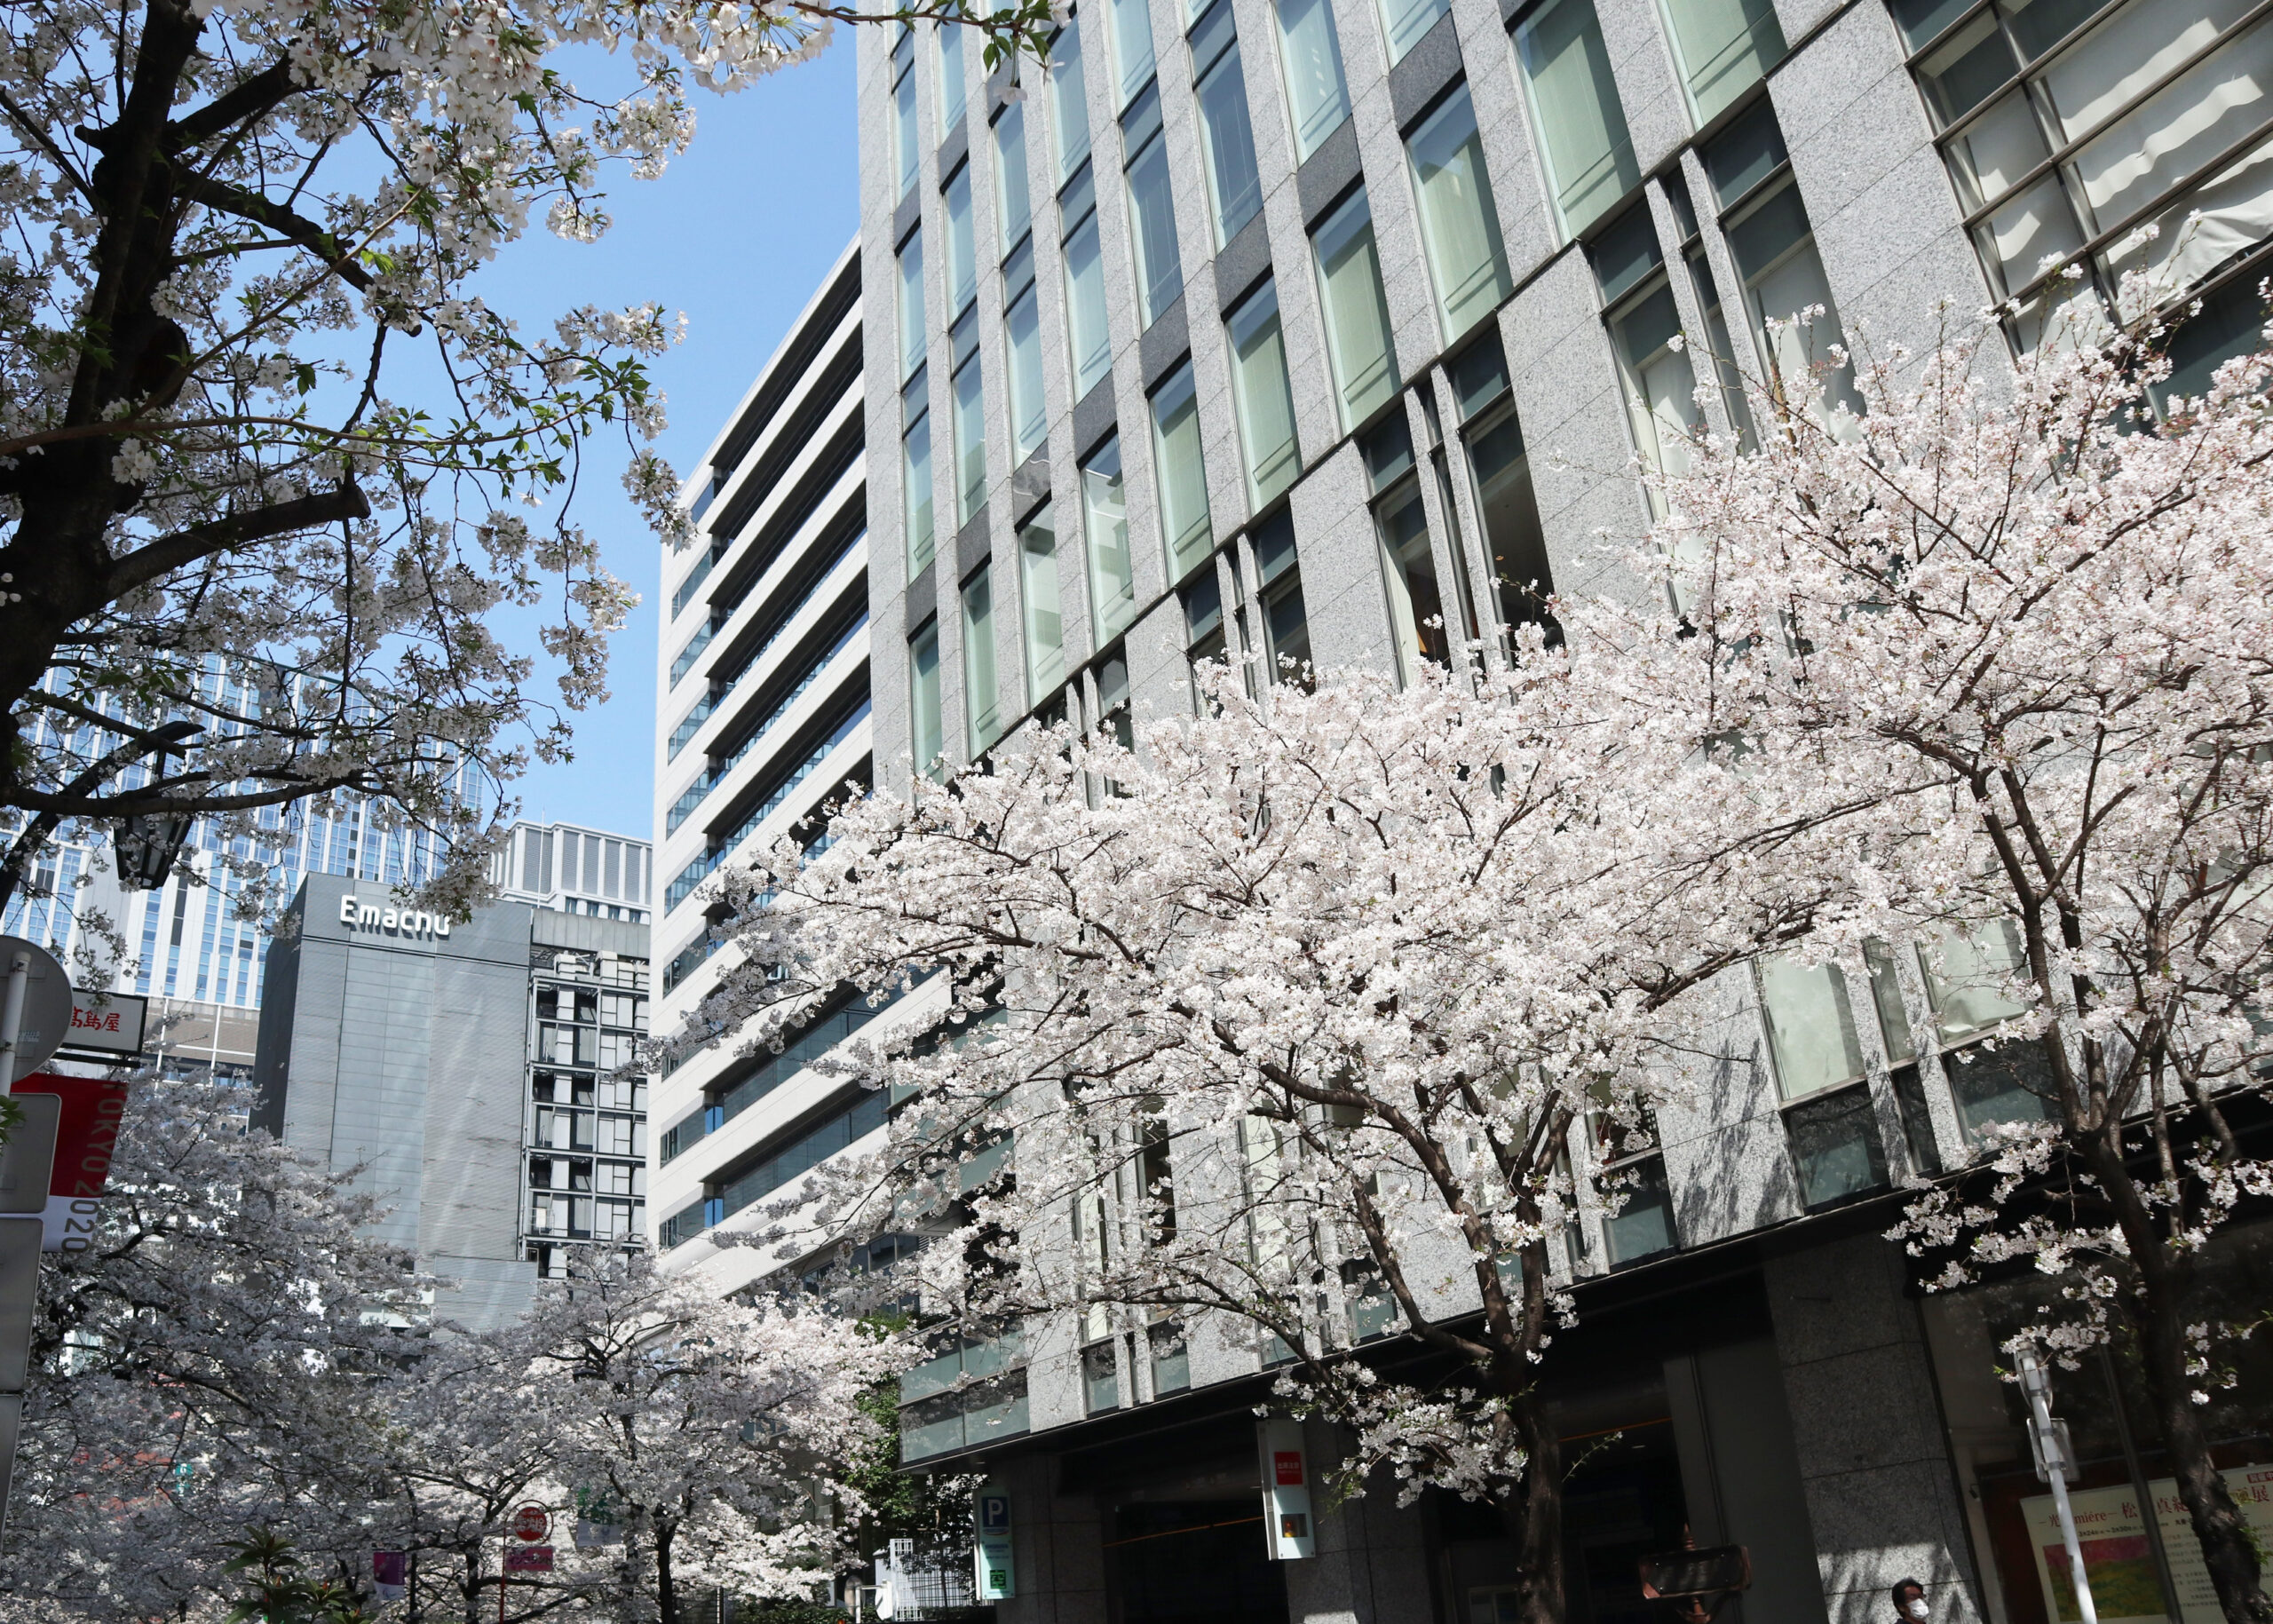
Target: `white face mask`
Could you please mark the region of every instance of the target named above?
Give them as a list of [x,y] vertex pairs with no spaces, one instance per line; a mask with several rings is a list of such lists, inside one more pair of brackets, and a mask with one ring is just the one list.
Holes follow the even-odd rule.
[[1921,1597],[1913,1599],[1906,1603],[1905,1610],[1910,1618],[1917,1620],[1928,1619],[1929,1612],[1927,1602]]

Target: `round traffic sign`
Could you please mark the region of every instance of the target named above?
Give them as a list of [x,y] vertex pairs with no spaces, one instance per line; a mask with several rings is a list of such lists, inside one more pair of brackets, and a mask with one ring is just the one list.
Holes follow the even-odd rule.
[[550,1529],[550,1515],[543,1507],[530,1502],[517,1508],[511,1517],[508,1526],[511,1535],[524,1541],[533,1543],[545,1538]]
[[21,1079],[43,1066],[69,1034],[74,1004],[72,986],[67,973],[51,955],[31,941],[13,936],[0,936],[0,998],[4,998],[16,954],[26,956],[28,969],[11,1077]]

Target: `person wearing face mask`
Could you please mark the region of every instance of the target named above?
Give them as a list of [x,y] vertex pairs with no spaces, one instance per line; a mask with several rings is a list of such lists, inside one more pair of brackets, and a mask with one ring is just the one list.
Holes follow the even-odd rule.
[[1891,1594],[1899,1624],[1924,1624],[1930,1615],[1923,1585],[1913,1579],[1905,1579],[1892,1587]]

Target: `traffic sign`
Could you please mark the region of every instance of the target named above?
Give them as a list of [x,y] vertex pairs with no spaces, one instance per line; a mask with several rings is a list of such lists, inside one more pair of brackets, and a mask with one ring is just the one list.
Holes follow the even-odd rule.
[[74,1010],[74,992],[67,972],[51,954],[28,940],[12,936],[0,936],[0,990],[7,987],[15,957],[21,954],[28,962],[13,1056],[0,1055],[0,1068],[13,1064],[0,1084],[28,1074],[44,1063],[68,1036]]
[[509,1573],[550,1573],[554,1567],[555,1548],[549,1545],[530,1545],[507,1549],[504,1558],[504,1571]]
[[525,1542],[533,1544],[544,1539],[550,1531],[550,1515],[544,1508],[532,1502],[518,1507],[511,1515],[508,1526],[512,1536]]

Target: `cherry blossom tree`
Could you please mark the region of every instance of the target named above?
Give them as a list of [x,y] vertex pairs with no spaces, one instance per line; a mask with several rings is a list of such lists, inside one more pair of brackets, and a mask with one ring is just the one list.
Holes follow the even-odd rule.
[[[1525,1619],[1560,1617],[1562,1455],[1537,1386],[1537,1365],[1570,1305],[1563,1234],[1596,1192],[1588,1140],[1647,1143],[1654,1113],[1690,1100],[1682,1011],[1722,969],[1802,931],[1844,869],[1840,854],[1801,832],[1759,883],[1715,862],[1769,807],[1728,755],[1699,757],[1689,717],[1652,717],[1580,675],[1530,627],[1521,664],[1483,683],[1441,672],[1407,687],[1353,673],[1248,700],[1238,672],[1216,671],[1207,716],[1147,725],[1132,750],[1051,733],[1003,748],[987,771],[846,806],[817,856],[785,844],[765,870],[730,883],[738,946],[698,1028],[770,1042],[816,997],[849,985],[875,999],[928,977],[932,1016],[851,1048],[839,1065],[906,1096],[884,1167],[825,1177],[818,1224],[850,1223],[872,1176],[871,1227],[933,1213],[918,1264],[923,1298],[952,1335],[1105,1341],[1131,1334],[1285,1361],[1283,1397],[1346,1428],[1345,1488],[1390,1477],[1408,1499],[1428,1485],[1499,1502],[1522,1559]],[[1393,1323],[1427,1353],[1423,1370],[1390,1375],[1361,1343]]]
[[[1705,709],[1701,731],[1762,743],[1771,760],[1813,761],[1848,802],[1832,810],[1858,854],[1852,905],[1824,921],[1811,953],[1857,953],[1879,939],[1921,960],[1992,1033],[1986,1058],[2023,1085],[1976,1131],[1976,1175],[1921,1194],[1896,1233],[1954,1287],[2016,1259],[2062,1282],[2066,1308],[2015,1338],[2064,1360],[2113,1338],[2135,1355],[2223,1612],[2234,1624],[2273,1619],[2250,1537],[2212,1457],[2204,1409],[2262,1315],[2219,1306],[2206,1280],[2215,1232],[2273,1189],[2273,1170],[2242,1131],[2264,1099],[2263,1014],[2273,940],[2273,648],[2265,607],[2273,598],[2272,353],[2228,362],[2202,399],[2172,398],[2157,324],[2114,329],[2071,318],[2009,368],[1997,327],[1951,321],[1933,352],[1865,358],[1857,378],[1870,410],[1858,423],[1830,416],[1804,379],[1779,402],[1759,392],[1760,450],[1712,440],[1663,493],[1672,511],[1644,567],[1682,606],[1683,624],[1604,602],[1560,610],[1580,658],[1623,672],[1644,710]],[[1776,863],[1772,826],[1750,848]]]
[[368,1547],[350,1525],[376,1446],[374,1393],[419,1344],[407,1327],[424,1284],[400,1250],[357,1236],[381,1210],[341,1176],[314,1169],[265,1136],[243,1134],[232,1090],[203,1084],[139,1082],[131,1095],[92,1245],[51,1256],[42,1271],[28,1387],[0,1575],[11,1618],[83,1620],[176,1616],[230,1589],[225,1565],[249,1527],[269,1528],[293,1545],[314,1578],[368,1580]]
[[[0,816],[12,846],[0,867],[0,896],[23,883],[42,842],[129,815],[207,812],[254,836],[259,812],[347,788],[452,837],[459,858],[429,889],[452,905],[480,883],[485,811],[464,806],[455,780],[470,761],[499,780],[569,748],[565,715],[606,695],[606,643],[631,601],[566,506],[594,432],[620,430],[631,448],[626,487],[669,537],[685,540],[672,474],[647,448],[664,416],[645,367],[675,331],[658,306],[515,313],[487,305],[469,281],[540,212],[558,234],[589,241],[608,226],[602,184],[613,165],[651,178],[692,138],[694,91],[733,91],[820,50],[836,22],[929,17],[984,32],[988,56],[1030,46],[1049,19],[1041,0],[910,0],[870,12],[838,0],[608,0],[337,8],[300,0],[38,0],[12,12],[0,75]],[[563,670],[554,701],[530,690],[534,650],[509,645],[492,622],[510,605],[542,620],[536,641]],[[566,75],[569,56],[612,78],[588,92]]]

